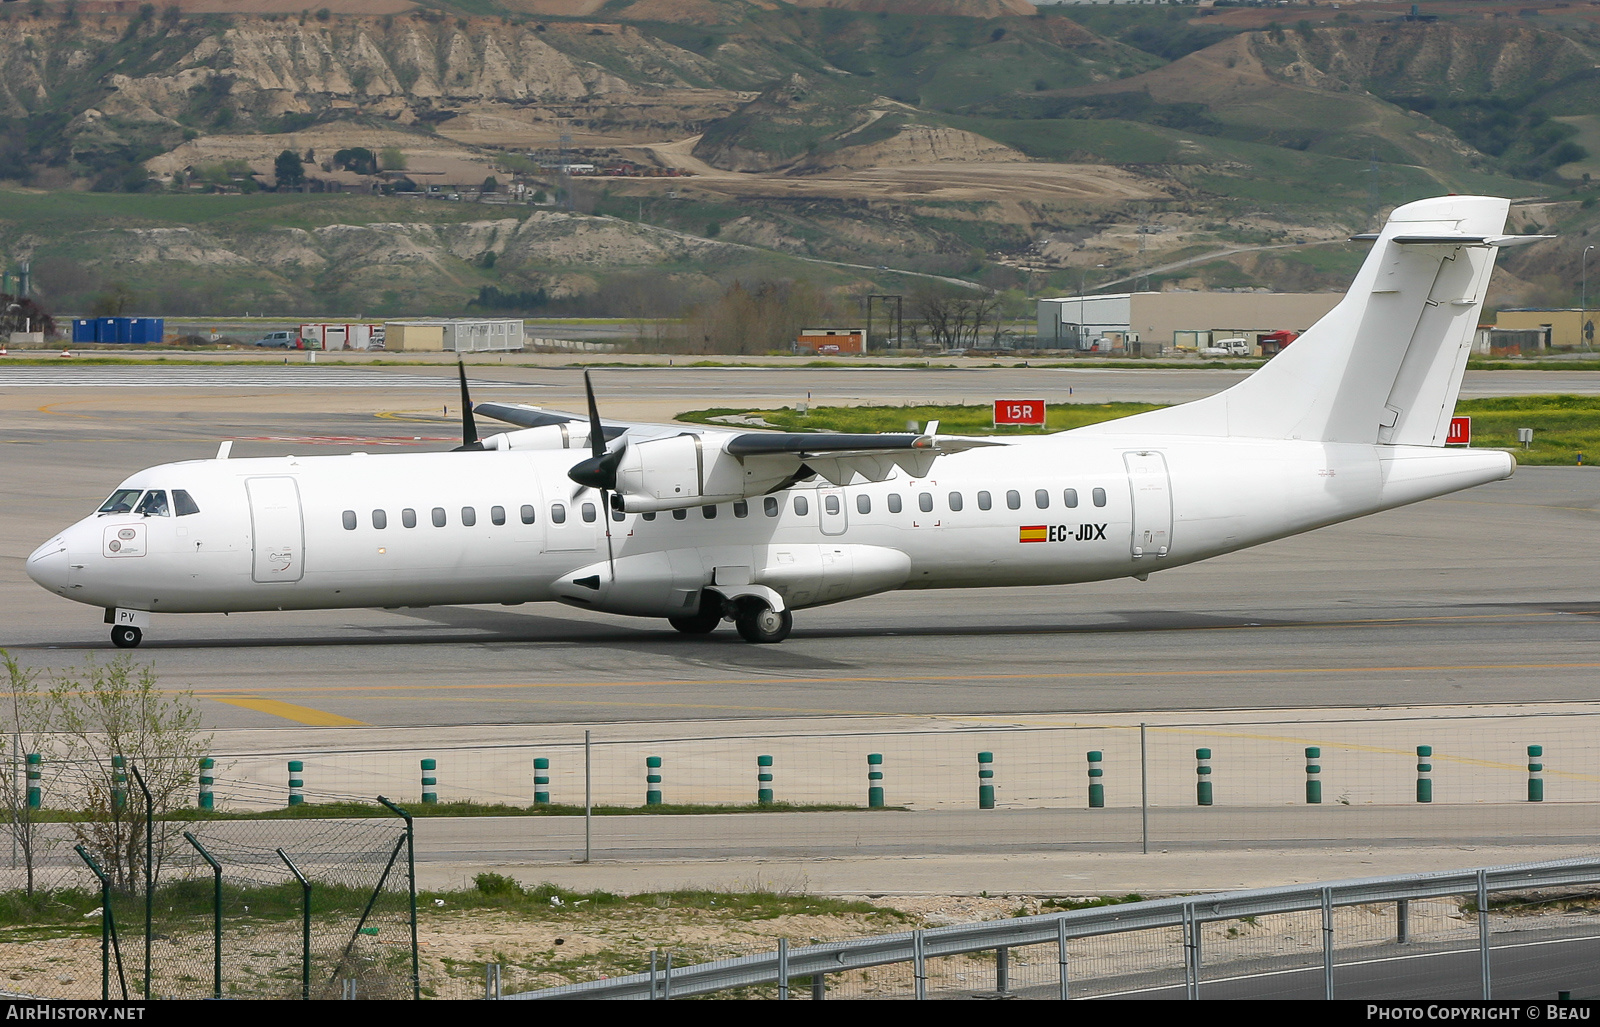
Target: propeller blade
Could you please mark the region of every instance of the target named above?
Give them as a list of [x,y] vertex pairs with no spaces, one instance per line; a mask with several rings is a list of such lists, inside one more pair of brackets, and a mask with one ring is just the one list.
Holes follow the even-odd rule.
[[608,555],[608,569],[611,581],[615,583],[615,560],[611,526],[612,521],[611,510],[611,495],[603,488],[600,492],[601,504],[601,514],[605,521],[606,530],[605,531]]
[[463,416],[463,443],[453,451],[481,451],[483,447],[478,436],[464,368],[464,360],[458,357],[458,368]]
[[604,432],[593,389],[589,371],[585,370],[584,375],[590,425],[590,441],[592,457],[597,460],[604,456],[605,452]]

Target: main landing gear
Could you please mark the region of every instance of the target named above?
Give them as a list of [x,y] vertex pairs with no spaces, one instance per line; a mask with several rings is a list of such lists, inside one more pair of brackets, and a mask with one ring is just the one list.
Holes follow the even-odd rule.
[[668,618],[670,624],[679,632],[690,635],[702,635],[711,633],[725,617],[731,615],[739,633],[746,641],[757,644],[772,644],[785,640],[792,630],[793,618],[789,610],[776,611],[760,598],[748,595],[727,603],[713,592],[708,591],[702,594],[699,610],[695,614]]
[[136,627],[118,625],[111,630],[111,640],[116,647],[125,649],[138,647],[142,640],[142,630]]

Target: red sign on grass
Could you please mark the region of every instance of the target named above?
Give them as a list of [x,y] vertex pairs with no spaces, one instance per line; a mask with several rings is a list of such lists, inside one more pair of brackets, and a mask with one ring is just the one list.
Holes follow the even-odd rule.
[[998,400],[994,400],[994,422],[996,426],[1005,425],[1044,425],[1046,421],[1046,404],[1044,400]]

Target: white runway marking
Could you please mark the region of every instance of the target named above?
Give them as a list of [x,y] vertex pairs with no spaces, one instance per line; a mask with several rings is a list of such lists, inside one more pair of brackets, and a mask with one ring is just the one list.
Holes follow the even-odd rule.
[[[25,366],[7,367],[0,363],[0,388],[85,387],[169,388],[173,387],[278,389],[289,388],[372,388],[395,389],[420,388],[459,388],[457,378],[355,369],[299,367],[269,368],[187,367],[153,368],[147,366],[119,367],[102,365],[71,367]],[[469,379],[469,386],[487,388],[544,388],[539,384]]]

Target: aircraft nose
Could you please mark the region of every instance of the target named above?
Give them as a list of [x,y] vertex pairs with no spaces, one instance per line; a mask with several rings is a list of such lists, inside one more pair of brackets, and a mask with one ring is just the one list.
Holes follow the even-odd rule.
[[68,584],[69,560],[65,536],[58,536],[35,550],[26,561],[27,574],[39,585],[54,592],[64,594]]

